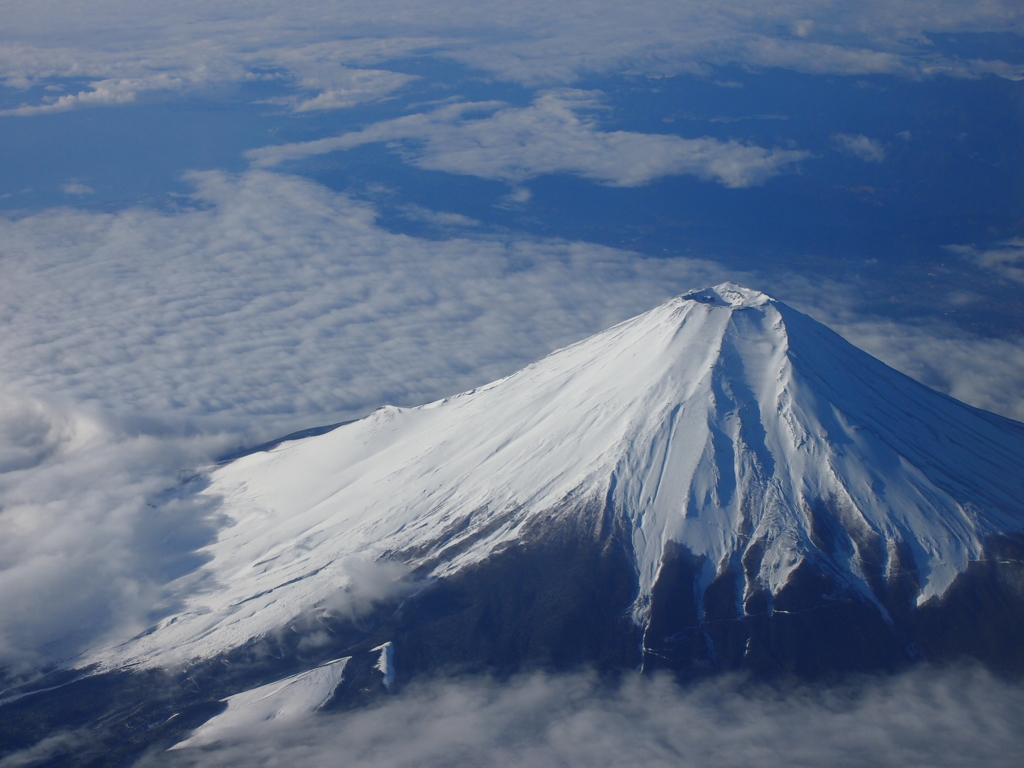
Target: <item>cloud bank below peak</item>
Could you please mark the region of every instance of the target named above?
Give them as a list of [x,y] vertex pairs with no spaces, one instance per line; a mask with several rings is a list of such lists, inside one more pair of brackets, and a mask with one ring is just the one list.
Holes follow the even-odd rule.
[[829,767],[929,765],[937,768],[962,765],[1017,766],[1024,757],[1024,743],[1016,724],[1024,713],[1024,691],[975,669],[925,670],[886,679],[865,679],[828,689],[797,688],[786,692],[743,685],[741,680],[721,679],[683,688],[664,678],[628,678],[616,689],[603,685],[592,674],[520,676],[504,683],[473,678],[414,686],[376,707],[346,714],[323,714],[277,727],[271,722],[234,730],[212,747],[154,754],[140,763],[146,768],[161,766],[191,767],[301,765],[311,768],[337,765],[339,753],[350,767],[392,768],[464,765],[509,768],[564,768],[639,765],[661,768],[768,766]]
[[268,168],[290,161],[374,143],[385,143],[397,147],[407,162],[426,170],[436,170],[516,183],[544,174],[571,173],[614,186],[635,187],[669,175],[692,175],[734,188],[756,186],[811,156],[808,151],[765,148],[734,141],[621,131],[601,131],[591,111],[600,106],[600,92],[569,89],[542,92],[528,107],[511,107],[498,102],[460,103],[444,105],[431,112],[408,115],[336,137],[250,150],[246,155],[255,167]]

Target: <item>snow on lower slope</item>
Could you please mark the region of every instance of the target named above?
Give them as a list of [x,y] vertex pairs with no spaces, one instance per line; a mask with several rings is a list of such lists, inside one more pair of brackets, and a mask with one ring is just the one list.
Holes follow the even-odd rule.
[[189,738],[172,746],[171,750],[209,745],[237,732],[251,732],[253,727],[273,721],[277,724],[284,725],[298,721],[326,704],[341,681],[348,658],[325,663],[315,669],[226,698],[228,708],[196,729]]
[[438,552],[437,539],[473,542],[435,567],[440,577],[484,559],[540,514],[579,514],[585,504],[559,504],[567,499],[610,501],[631,524],[639,588],[634,617],[642,623],[667,543],[679,542],[710,563],[705,582],[754,541],[765,547],[757,585],[777,591],[806,555],[815,549],[810,509],[825,506],[854,543],[840,564],[852,582],[863,582],[864,542],[875,541],[895,568],[895,552],[908,546],[922,578],[921,602],[942,593],[968,562],[981,556],[984,535],[1022,528],[1024,425],[982,412],[923,387],[858,350],[815,321],[756,291],[725,284],[681,297],[549,356],[491,385],[416,408],[387,407],[327,434],[251,455],[213,471],[208,492],[222,498],[222,511],[231,520],[208,550],[207,590],[184,597],[184,607],[147,636],[95,654],[106,665],[211,656],[286,623],[299,611],[327,600],[350,584],[344,562],[355,555],[402,556],[414,567]]

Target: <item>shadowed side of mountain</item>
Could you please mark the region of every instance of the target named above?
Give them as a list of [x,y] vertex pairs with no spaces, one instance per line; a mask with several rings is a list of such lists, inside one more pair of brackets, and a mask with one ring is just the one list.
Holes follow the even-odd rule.
[[796,569],[785,586],[774,594],[767,590],[744,591],[751,572],[757,571],[758,546],[752,546],[703,587],[708,563],[679,544],[670,544],[652,594],[648,624],[642,630],[628,619],[638,584],[630,567],[626,518],[612,515],[614,536],[582,536],[572,523],[554,523],[484,561],[434,583],[406,602],[381,630],[394,640],[397,680],[402,684],[420,675],[447,672],[485,672],[501,675],[537,668],[562,671],[586,664],[601,669],[669,670],[684,680],[724,672],[747,672],[758,678],[793,677],[805,680],[835,680],[851,674],[898,671],[920,663],[943,664],[966,660],[980,662],[999,674],[1024,677],[1024,538],[992,537],[985,542],[985,555],[958,576],[947,593],[918,606],[918,574],[908,553],[893,558],[886,578],[875,580],[877,592],[867,593],[825,556],[808,557]]
[[524,528],[520,542],[507,546],[484,561],[440,580],[406,603],[395,617],[394,644],[400,679],[430,672],[486,672],[502,676],[534,668],[565,670],[587,665],[607,670],[635,668],[639,662],[640,631],[631,620],[630,609],[636,595],[637,585],[629,543],[628,521],[614,514],[601,499],[582,501],[582,515],[562,508]]
[[[1024,678],[1024,540],[1007,536],[987,541],[986,557],[972,564],[943,596],[918,607],[913,569],[888,576],[886,592],[868,596],[842,578],[828,560],[807,558],[780,592],[744,593],[745,569],[754,570],[759,548],[754,546],[701,589],[706,561],[676,544],[668,553],[652,594],[648,625],[643,632],[630,620],[638,585],[631,561],[625,517],[599,505],[588,515],[555,515],[524,532],[523,539],[450,576],[422,583],[416,593],[401,601],[382,604],[356,620],[312,612],[239,648],[180,670],[126,670],[92,675],[0,705],[0,757],[58,730],[82,729],[90,748],[52,759],[52,766],[126,766],[145,751],[170,748],[225,709],[224,699],[310,671],[332,659],[348,657],[344,673],[323,709],[347,711],[395,694],[415,680],[475,673],[503,678],[532,670],[559,672],[594,667],[614,677],[636,670],[673,672],[681,682],[725,672],[745,672],[757,679],[832,682],[864,672],[895,672],[917,665],[976,660],[1000,674]],[[596,521],[581,530],[580,519]]]

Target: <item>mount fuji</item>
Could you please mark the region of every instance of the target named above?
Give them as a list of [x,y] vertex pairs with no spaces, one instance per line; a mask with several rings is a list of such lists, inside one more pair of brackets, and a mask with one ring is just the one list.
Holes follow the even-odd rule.
[[814,575],[826,593],[821,606],[850,601],[896,632],[902,613],[941,603],[958,579],[991,556],[991,541],[1024,531],[1024,426],[967,406],[920,385],[861,352],[818,323],[759,292],[728,283],[681,296],[489,385],[416,408],[384,407],[358,422],[239,459],[213,471],[208,489],[229,521],[207,553],[206,587],[140,639],[99,653],[95,660],[116,666],[211,658],[284,626],[301,612],[327,603],[353,579],[346,564],[357,558],[401,564],[427,583],[457,579],[507,552],[571,532],[600,551],[618,548],[631,599],[620,606],[624,625],[637,629],[639,654],[646,655],[665,616],[662,594],[676,601],[680,566],[692,571],[692,621],[706,638],[707,654],[718,656],[708,620],[745,623],[784,611],[786,590]]
[[[223,523],[217,540],[202,551],[207,562],[177,585],[178,601],[157,624],[133,639],[96,648],[76,663],[90,672],[69,687],[114,679],[118,705],[159,685],[167,692],[146,701],[161,714],[194,713],[140,740],[174,742],[231,696],[235,713],[247,690],[308,690],[274,681],[331,680],[329,690],[314,689],[315,706],[352,706],[421,675],[473,670],[505,674],[531,668],[669,669],[683,678],[725,670],[816,678],[969,657],[1014,674],[1024,673],[1024,425],[960,403],[884,365],[811,318],[757,291],[726,283],[678,297],[486,386],[416,408],[383,407],[364,418],[315,436],[285,441],[207,470],[204,493],[216,501]],[[20,700],[27,719],[48,699],[41,693]]]

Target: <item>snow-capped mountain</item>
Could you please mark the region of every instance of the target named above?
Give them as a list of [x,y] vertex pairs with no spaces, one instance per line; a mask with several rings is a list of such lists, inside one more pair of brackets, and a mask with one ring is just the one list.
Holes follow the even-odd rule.
[[[833,637],[857,637],[857,668],[930,651],[921,622],[929,623],[981,566],[1016,562],[1024,520],[1024,426],[954,401],[885,366],[818,323],[761,293],[727,283],[674,299],[479,389],[415,408],[384,407],[358,422],[238,459],[211,472],[205,493],[216,497],[227,521],[178,609],[145,634],[119,646],[100,649],[91,658],[108,668],[132,664],[148,667],[213,658],[265,638],[306,613],[329,621],[333,604],[355,589],[368,561],[411,573],[404,609],[368,635],[368,642],[394,641],[395,663],[401,675],[404,652],[415,669],[476,659],[490,663],[505,652],[483,647],[516,636],[515,659],[530,658],[540,642],[550,657],[573,631],[617,640],[574,639],[567,659],[678,667],[696,660],[728,667],[771,657],[787,667],[786,633],[801,635],[798,645],[832,643],[831,655],[846,653]],[[466,616],[442,621],[445,652],[435,654],[436,599],[447,590],[458,594]],[[962,642],[941,641],[957,653]]]
[[419,675],[575,668],[670,670],[683,679],[721,670],[815,678],[967,657],[1024,676],[1024,425],[975,409],[928,389],[870,357],[818,323],[759,292],[725,284],[679,297],[477,390],[416,408],[387,408],[329,431],[316,429],[207,471],[203,494],[219,509],[218,540],[200,552],[206,563],[171,586],[172,606],[161,621],[134,639],[96,649],[75,668],[56,669],[6,692],[0,704],[0,738],[17,750],[74,727],[93,734],[89,755],[72,752],[52,765],[126,765],[143,753],[202,746],[273,721],[283,729],[318,711],[356,707],[396,692]]

